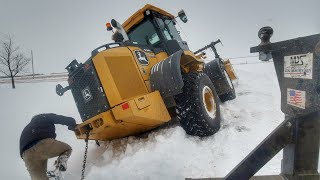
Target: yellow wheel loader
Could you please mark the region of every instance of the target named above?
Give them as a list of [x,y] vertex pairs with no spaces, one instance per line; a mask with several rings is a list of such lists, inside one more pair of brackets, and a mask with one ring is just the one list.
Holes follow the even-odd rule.
[[[83,122],[76,127],[76,136],[80,139],[85,139],[88,133],[88,139],[95,140],[111,140],[145,132],[158,127],[176,117],[187,134],[198,136],[208,136],[213,134],[220,128],[220,102],[235,99],[235,92],[230,77],[235,77],[232,70],[226,71],[225,67],[231,67],[231,63],[224,63],[221,58],[216,56],[216,59],[205,64],[203,59],[204,55],[203,51],[207,48],[214,48],[216,41],[194,53],[189,48],[187,42],[183,41],[175,26],[177,22],[175,16],[157,7],[147,4],[128,19],[122,25],[113,19],[107,26],[108,30],[116,29],[112,39],[116,42],[103,45],[93,50],[89,59],[83,63],[79,63],[74,59],[66,68],[69,74],[68,82],[69,86],[63,87],[58,84],[56,88],[57,95],[62,96],[67,90],[71,91]],[[187,17],[182,9],[177,15],[183,22],[187,22]]]

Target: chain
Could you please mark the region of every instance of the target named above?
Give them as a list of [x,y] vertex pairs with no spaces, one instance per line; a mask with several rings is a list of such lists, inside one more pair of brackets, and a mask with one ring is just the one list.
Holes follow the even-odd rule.
[[87,157],[88,147],[89,133],[89,129],[86,133],[86,137],[85,141],[86,143],[84,156],[83,165],[81,176],[81,180],[84,180],[84,177],[86,165]]

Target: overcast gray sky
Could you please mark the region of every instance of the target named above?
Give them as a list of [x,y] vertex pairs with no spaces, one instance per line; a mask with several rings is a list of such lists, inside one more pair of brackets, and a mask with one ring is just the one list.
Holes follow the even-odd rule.
[[65,72],[65,68],[74,58],[83,63],[90,55],[92,49],[111,41],[111,33],[106,31],[105,23],[113,18],[122,23],[137,10],[147,3],[155,5],[173,14],[177,14],[179,10],[184,9],[189,21],[185,24],[178,20],[183,31],[182,35],[192,50],[196,50],[214,40],[221,39],[225,47],[217,47],[223,57],[234,57],[250,55],[249,48],[258,44],[257,32],[260,27],[268,25],[273,27],[275,31],[272,40],[273,42],[297,37],[320,33],[320,0],[270,0],[266,1],[258,0],[188,0],[116,0],[112,1],[106,0],[67,0],[0,0],[0,40],[7,34],[14,35],[16,42],[20,44],[28,55],[32,49],[34,53],[35,67],[37,73]]

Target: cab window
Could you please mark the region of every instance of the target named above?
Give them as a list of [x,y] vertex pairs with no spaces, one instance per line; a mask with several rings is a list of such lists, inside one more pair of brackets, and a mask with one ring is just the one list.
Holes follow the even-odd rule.
[[174,39],[178,41],[182,41],[181,37],[180,37],[179,33],[176,28],[174,24],[176,22],[174,22],[175,20],[174,19],[172,20],[157,18],[156,18],[158,23],[159,23],[160,28],[164,34],[166,38],[166,40],[170,40]]
[[178,41],[182,41],[181,37],[174,24],[174,21],[176,20],[166,20],[164,21],[168,28],[170,33],[174,39]]
[[128,33],[128,36],[131,42],[135,44],[143,44],[148,45],[146,44],[154,45],[160,42],[160,39],[151,21],[150,20],[146,20],[140,24]]

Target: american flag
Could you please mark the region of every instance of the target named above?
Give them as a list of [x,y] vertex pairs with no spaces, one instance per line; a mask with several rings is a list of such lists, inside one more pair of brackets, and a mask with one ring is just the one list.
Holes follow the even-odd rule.
[[289,102],[294,104],[298,104],[302,103],[302,98],[301,94],[302,94],[300,91],[290,90],[289,94],[290,96]]

